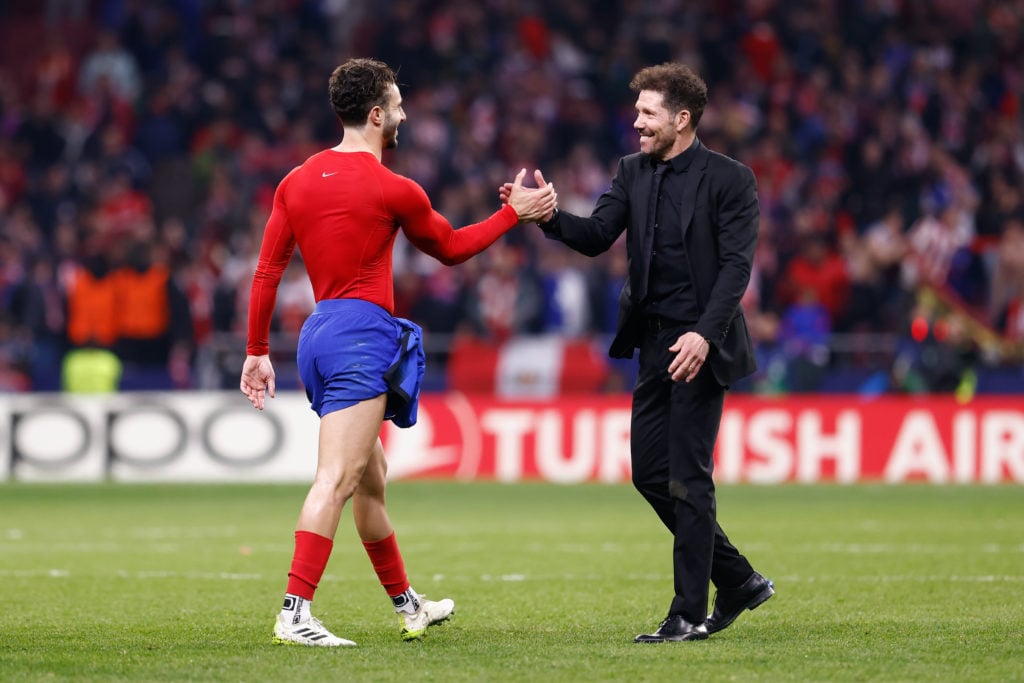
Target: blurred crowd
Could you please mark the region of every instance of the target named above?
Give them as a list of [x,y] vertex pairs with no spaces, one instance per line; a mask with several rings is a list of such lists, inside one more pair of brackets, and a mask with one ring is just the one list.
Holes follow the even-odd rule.
[[[398,70],[408,120],[385,164],[422,184],[438,209],[456,226],[477,222],[498,208],[497,187],[522,167],[541,169],[557,188],[562,208],[586,215],[608,185],[619,156],[637,151],[630,77],[642,66],[675,59],[693,65],[709,84],[710,102],[698,131],[702,142],[753,167],[758,180],[762,224],[753,277],[744,303],[761,357],[759,374],[740,388],[756,391],[971,391],[984,371],[1018,378],[1024,330],[1024,12],[1023,0],[674,0],[613,2],[502,0],[50,0],[44,1],[0,3],[0,391],[85,389],[98,375],[123,388],[233,387],[241,364],[250,280],[276,183],[310,154],[337,143],[341,132],[327,101],[326,82],[332,68],[349,56],[375,56]],[[461,335],[495,342],[541,333],[602,341],[611,332],[626,262],[621,243],[596,259],[578,256],[524,225],[469,263],[447,269],[398,240],[395,256],[396,313],[423,324],[441,368],[451,339]],[[288,352],[313,300],[298,254],[279,291],[274,348]],[[629,381],[623,366],[609,389]]]

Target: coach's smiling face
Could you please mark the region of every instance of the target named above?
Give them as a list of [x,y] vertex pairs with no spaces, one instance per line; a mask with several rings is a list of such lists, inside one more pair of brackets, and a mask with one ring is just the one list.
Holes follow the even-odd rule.
[[637,115],[633,125],[639,136],[640,151],[660,160],[667,160],[687,149],[695,133],[687,129],[690,119],[690,111],[685,109],[673,113],[665,106],[663,93],[651,90],[643,90],[639,92],[635,107]]

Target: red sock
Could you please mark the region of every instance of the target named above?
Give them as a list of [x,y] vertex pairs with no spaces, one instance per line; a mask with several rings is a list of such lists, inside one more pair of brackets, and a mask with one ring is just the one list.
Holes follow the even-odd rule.
[[403,560],[397,544],[394,531],[390,536],[380,540],[371,542],[362,542],[381,583],[390,598],[400,595],[410,588],[406,573]]
[[295,548],[286,592],[312,601],[314,593],[323,574],[333,547],[333,540],[309,531],[295,531]]

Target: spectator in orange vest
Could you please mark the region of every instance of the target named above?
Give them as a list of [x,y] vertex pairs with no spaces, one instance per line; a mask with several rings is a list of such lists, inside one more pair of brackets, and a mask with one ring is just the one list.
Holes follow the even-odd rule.
[[[63,283],[67,306],[67,323],[66,332],[68,347],[62,362],[62,389],[66,391],[107,392],[116,390],[120,374],[120,364],[111,350],[117,339],[117,295],[107,256],[93,245],[88,253],[77,263],[72,265]],[[101,365],[105,370],[96,371]]]
[[116,292],[107,257],[99,251],[88,255],[72,268],[64,286],[67,302],[67,336],[70,347],[112,348],[117,339],[116,304]]
[[152,242],[140,240],[129,247],[127,263],[113,274],[117,295],[116,327],[118,336],[116,350],[125,366],[121,389],[169,389],[186,382],[188,378],[172,377],[171,361],[177,362],[191,351],[192,327],[187,299],[172,277],[170,268]]

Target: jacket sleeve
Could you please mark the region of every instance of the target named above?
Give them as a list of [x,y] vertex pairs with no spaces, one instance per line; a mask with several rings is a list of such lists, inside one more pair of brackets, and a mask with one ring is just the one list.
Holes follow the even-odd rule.
[[609,249],[626,228],[630,205],[628,196],[624,161],[620,160],[610,188],[600,196],[589,218],[580,217],[566,212],[559,211],[551,222],[539,225],[547,237],[561,242],[578,252],[588,256],[595,256]]
[[723,175],[721,184],[711,190],[717,195],[711,199],[717,208],[718,275],[708,298],[708,304],[694,329],[716,347],[724,341],[730,324],[736,313],[749,282],[758,234],[759,207],[754,174],[749,168],[737,163],[730,167],[730,172]]

